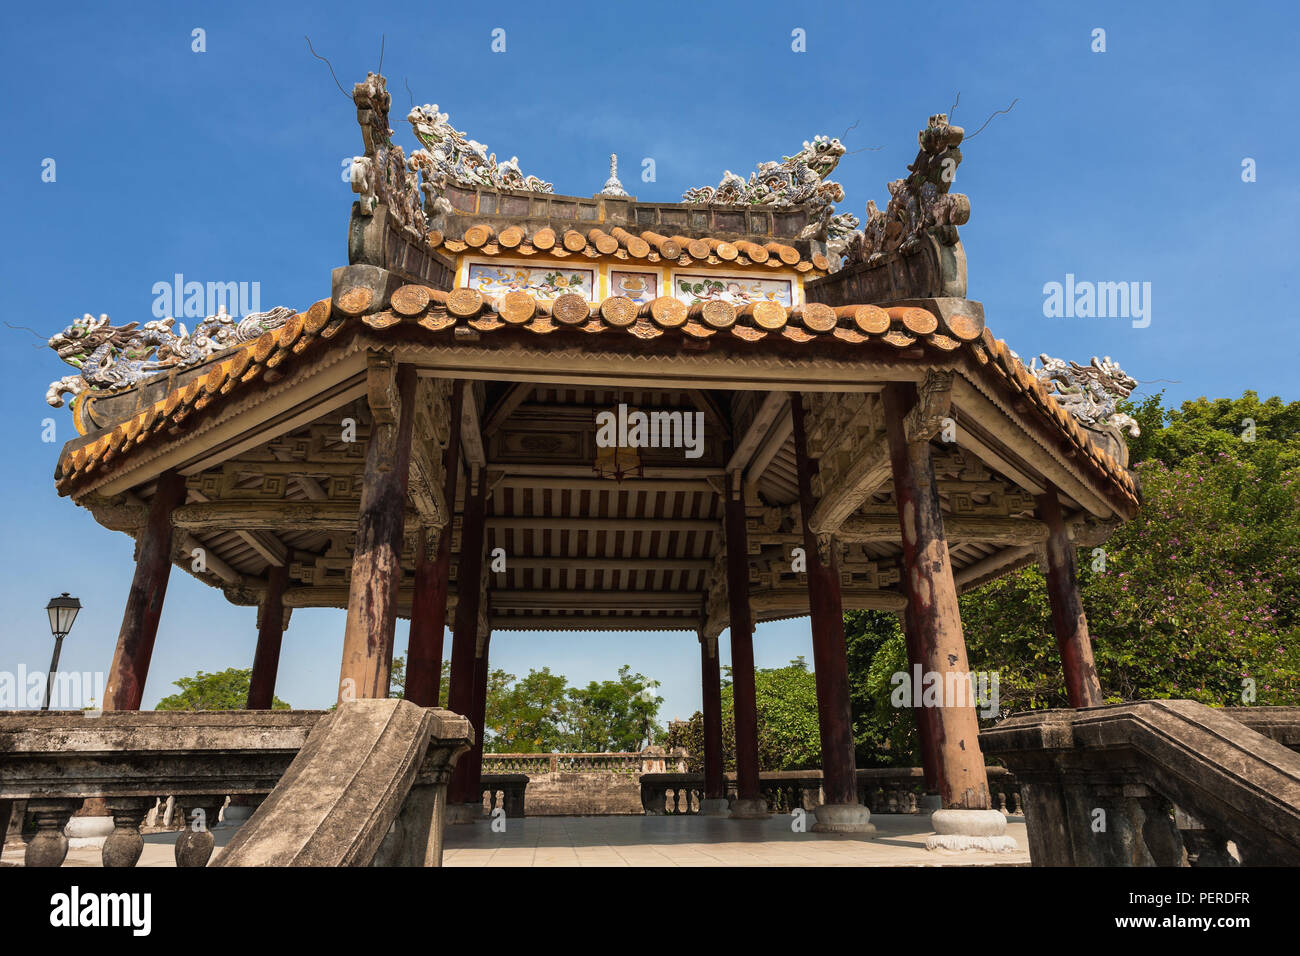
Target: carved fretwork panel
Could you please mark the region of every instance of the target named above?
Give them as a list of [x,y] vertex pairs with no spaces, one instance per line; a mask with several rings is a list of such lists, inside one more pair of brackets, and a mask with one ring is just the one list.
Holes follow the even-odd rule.
[[971,516],[1007,516],[1033,511],[1036,505],[1033,494],[997,481],[962,482],[961,481],[938,482],[939,494],[947,500],[947,512],[954,515]]

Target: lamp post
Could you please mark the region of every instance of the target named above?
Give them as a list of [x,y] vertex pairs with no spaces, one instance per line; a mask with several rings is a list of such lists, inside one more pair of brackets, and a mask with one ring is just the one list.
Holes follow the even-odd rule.
[[79,599],[69,596],[68,592],[63,592],[61,596],[52,598],[46,608],[49,618],[52,633],[55,639],[53,655],[48,675],[44,702],[41,709],[48,710],[50,705],[54,676],[58,667],[62,642],[69,632],[81,607]]

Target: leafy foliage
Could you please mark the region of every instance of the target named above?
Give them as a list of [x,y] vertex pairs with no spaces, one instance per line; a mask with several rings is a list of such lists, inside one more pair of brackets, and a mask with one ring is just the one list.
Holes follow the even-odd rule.
[[[206,673],[200,670],[193,677],[183,677],[172,683],[181,691],[159,701],[155,709],[165,711],[190,711],[241,710],[246,708],[252,668],[242,669],[230,668],[216,673]],[[290,705],[277,697],[273,697],[272,709],[290,709]]]

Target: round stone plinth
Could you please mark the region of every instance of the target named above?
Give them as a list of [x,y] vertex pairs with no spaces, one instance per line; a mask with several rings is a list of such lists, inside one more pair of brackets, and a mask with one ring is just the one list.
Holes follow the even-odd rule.
[[818,807],[813,811],[817,821],[812,828],[814,832],[831,833],[874,833],[876,829],[870,822],[870,812],[864,805],[854,804],[825,804]]
[[730,805],[730,817],[736,819],[765,819],[770,816],[765,799],[760,798],[747,800],[737,799]]
[[703,816],[727,816],[730,811],[728,801],[724,798],[706,798],[699,801],[699,814]]
[[114,830],[114,822],[112,816],[72,816],[65,827],[64,832],[68,839],[68,847],[73,849],[90,847],[102,848],[107,838]]
[[485,819],[482,803],[465,803],[463,804],[447,804],[445,822],[449,824],[471,824]]
[[936,833],[927,839],[927,849],[934,850],[959,851],[1012,852],[1018,848],[1014,839],[1005,835],[1006,819],[1000,812],[993,810],[942,809],[934,812],[930,818]]

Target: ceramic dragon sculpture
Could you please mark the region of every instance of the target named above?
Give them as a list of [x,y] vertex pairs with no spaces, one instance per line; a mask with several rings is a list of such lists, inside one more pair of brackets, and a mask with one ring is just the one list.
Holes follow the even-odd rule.
[[700,204],[741,205],[763,204],[779,207],[813,203],[819,210],[844,199],[842,185],[827,179],[845,152],[845,148],[838,139],[818,135],[811,142],[805,141],[801,150],[793,156],[784,156],[779,163],[774,161],[761,163],[746,180],[727,169],[717,187],[704,186],[692,188],[683,193],[683,202]]
[[918,134],[919,151],[913,163],[908,166],[910,176],[889,183],[890,200],[883,212],[871,200],[867,204],[867,221],[864,228],[844,241],[841,247],[849,261],[878,262],[885,254],[896,251],[908,253],[919,247],[922,233],[934,227],[955,227],[969,221],[970,200],[964,195],[949,192],[962,156],[959,146],[964,136],[963,128],[950,125],[945,114],[937,114],[930,117],[926,128]]
[[418,178],[413,167],[409,167],[402,148],[392,143],[388,120],[391,99],[382,76],[371,73],[364,82],[355,84],[352,98],[356,106],[358,122],[362,129],[365,155],[354,157],[349,171],[352,190],[360,195],[359,208],[363,215],[370,216],[381,204],[387,208],[399,227],[421,239],[428,238],[429,226],[421,205]]
[[1125,430],[1134,438],[1140,434],[1139,424],[1130,416],[1117,410],[1118,402],[1131,394],[1138,383],[1108,356],[1102,359],[1092,357],[1090,365],[1085,367],[1040,353],[1038,359],[1032,360],[1028,368],[1056,399],[1083,424],[1094,428],[1108,426]]
[[121,326],[112,326],[106,314],[96,319],[88,313],[48,340],[50,345],[63,361],[77,369],[77,373],[52,382],[45,397],[49,405],[60,408],[68,395],[74,396],[86,390],[118,390],[130,387],[156,373],[173,368],[194,365],[225,349],[254,340],[267,331],[283,325],[295,312],[291,308],[277,307],[267,312],[256,313],[237,319],[222,311],[205,319],[190,333],[172,317],[148,322],[141,326],[134,322]]
[[449,114],[440,112],[437,104],[414,107],[407,117],[421,146],[411,156],[410,167],[423,175],[423,188],[428,204],[433,204],[448,181],[469,187],[503,188],[553,194],[553,185],[535,176],[524,176],[519,167],[517,155],[499,163],[494,153],[489,153],[486,145],[468,138],[449,124]]

